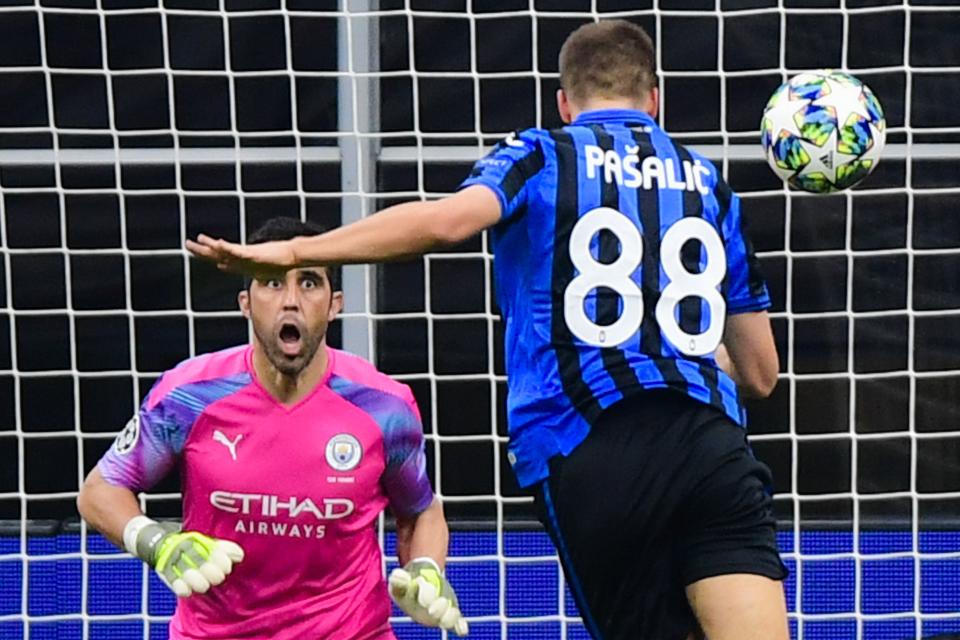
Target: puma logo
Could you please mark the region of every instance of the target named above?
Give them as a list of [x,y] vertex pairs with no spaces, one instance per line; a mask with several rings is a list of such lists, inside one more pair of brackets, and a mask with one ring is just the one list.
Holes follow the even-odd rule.
[[509,134],[505,141],[506,144],[512,147],[519,147],[521,148],[526,146],[525,143],[517,138],[517,132],[515,131]]
[[239,442],[242,438],[244,434],[238,434],[234,440],[230,441],[224,433],[219,430],[215,430],[213,434],[213,440],[222,444],[227,447],[233,460],[237,460],[236,448]]

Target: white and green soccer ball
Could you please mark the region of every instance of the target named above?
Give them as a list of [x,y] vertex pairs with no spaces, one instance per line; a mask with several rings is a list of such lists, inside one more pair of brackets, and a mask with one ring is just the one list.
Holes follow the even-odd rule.
[[823,70],[797,75],[779,87],[767,103],[761,122],[761,139],[766,159],[775,173],[795,188],[814,193],[828,193],[850,188],[868,175],[877,165],[884,146],[886,127],[882,107],[872,91],[855,77],[839,71]]

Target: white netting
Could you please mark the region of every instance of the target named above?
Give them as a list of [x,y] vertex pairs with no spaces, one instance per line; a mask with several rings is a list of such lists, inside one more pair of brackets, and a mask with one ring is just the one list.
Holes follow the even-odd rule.
[[[449,194],[483,150],[514,128],[555,125],[556,55],[564,36],[579,23],[599,17],[629,17],[657,34],[663,110],[660,121],[680,139],[718,161],[743,200],[772,287],[783,370],[775,397],[751,408],[754,447],[776,476],[791,617],[796,638],[904,638],[960,630],[960,520],[960,430],[956,426],[960,343],[953,328],[960,307],[960,225],[950,217],[960,183],[956,167],[960,137],[959,9],[945,3],[874,0],[593,0],[345,0],[339,3],[308,0],[10,0],[0,10],[0,183],[3,188],[3,328],[10,337],[0,349],[0,515],[10,526],[0,531],[0,638],[164,636],[171,600],[138,564],[61,521],[69,517],[79,484],[158,374],[185,356],[246,340],[246,327],[234,308],[235,282],[186,260],[181,238],[204,231],[242,240],[261,221],[280,212],[338,225],[399,199]],[[517,491],[505,458],[504,385],[499,322],[490,295],[490,257],[486,237],[412,263],[346,270],[347,313],[334,339],[412,385],[425,414],[435,486],[462,527],[454,532],[451,570],[477,637],[586,637],[544,535],[529,528],[529,502]],[[846,69],[872,86],[888,113],[888,148],[879,170],[856,191],[828,198],[789,194],[763,164],[757,132],[759,114],[772,89],[794,72],[821,67]],[[176,486],[165,485],[144,500],[151,514],[176,514]],[[401,637],[419,637],[416,628],[399,623]]]

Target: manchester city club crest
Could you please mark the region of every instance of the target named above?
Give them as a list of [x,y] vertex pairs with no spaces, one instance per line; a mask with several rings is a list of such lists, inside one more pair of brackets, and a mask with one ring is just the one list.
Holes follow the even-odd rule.
[[360,443],[353,435],[343,433],[333,436],[328,442],[326,448],[326,459],[328,463],[334,470],[341,471],[349,471],[355,468],[359,463],[362,457],[362,448]]

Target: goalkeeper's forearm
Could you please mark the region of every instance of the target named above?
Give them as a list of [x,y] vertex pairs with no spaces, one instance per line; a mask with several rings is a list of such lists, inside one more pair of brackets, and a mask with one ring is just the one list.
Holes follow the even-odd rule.
[[449,534],[441,502],[436,497],[426,510],[411,518],[397,517],[397,554],[401,565],[405,565],[415,558],[428,557],[433,559],[442,570],[445,565],[449,541]]
[[110,484],[103,478],[98,469],[94,468],[87,477],[79,493],[77,500],[78,511],[88,525],[102,534],[118,547],[123,548],[123,532],[126,525],[132,518],[142,514],[137,497],[131,490]]

